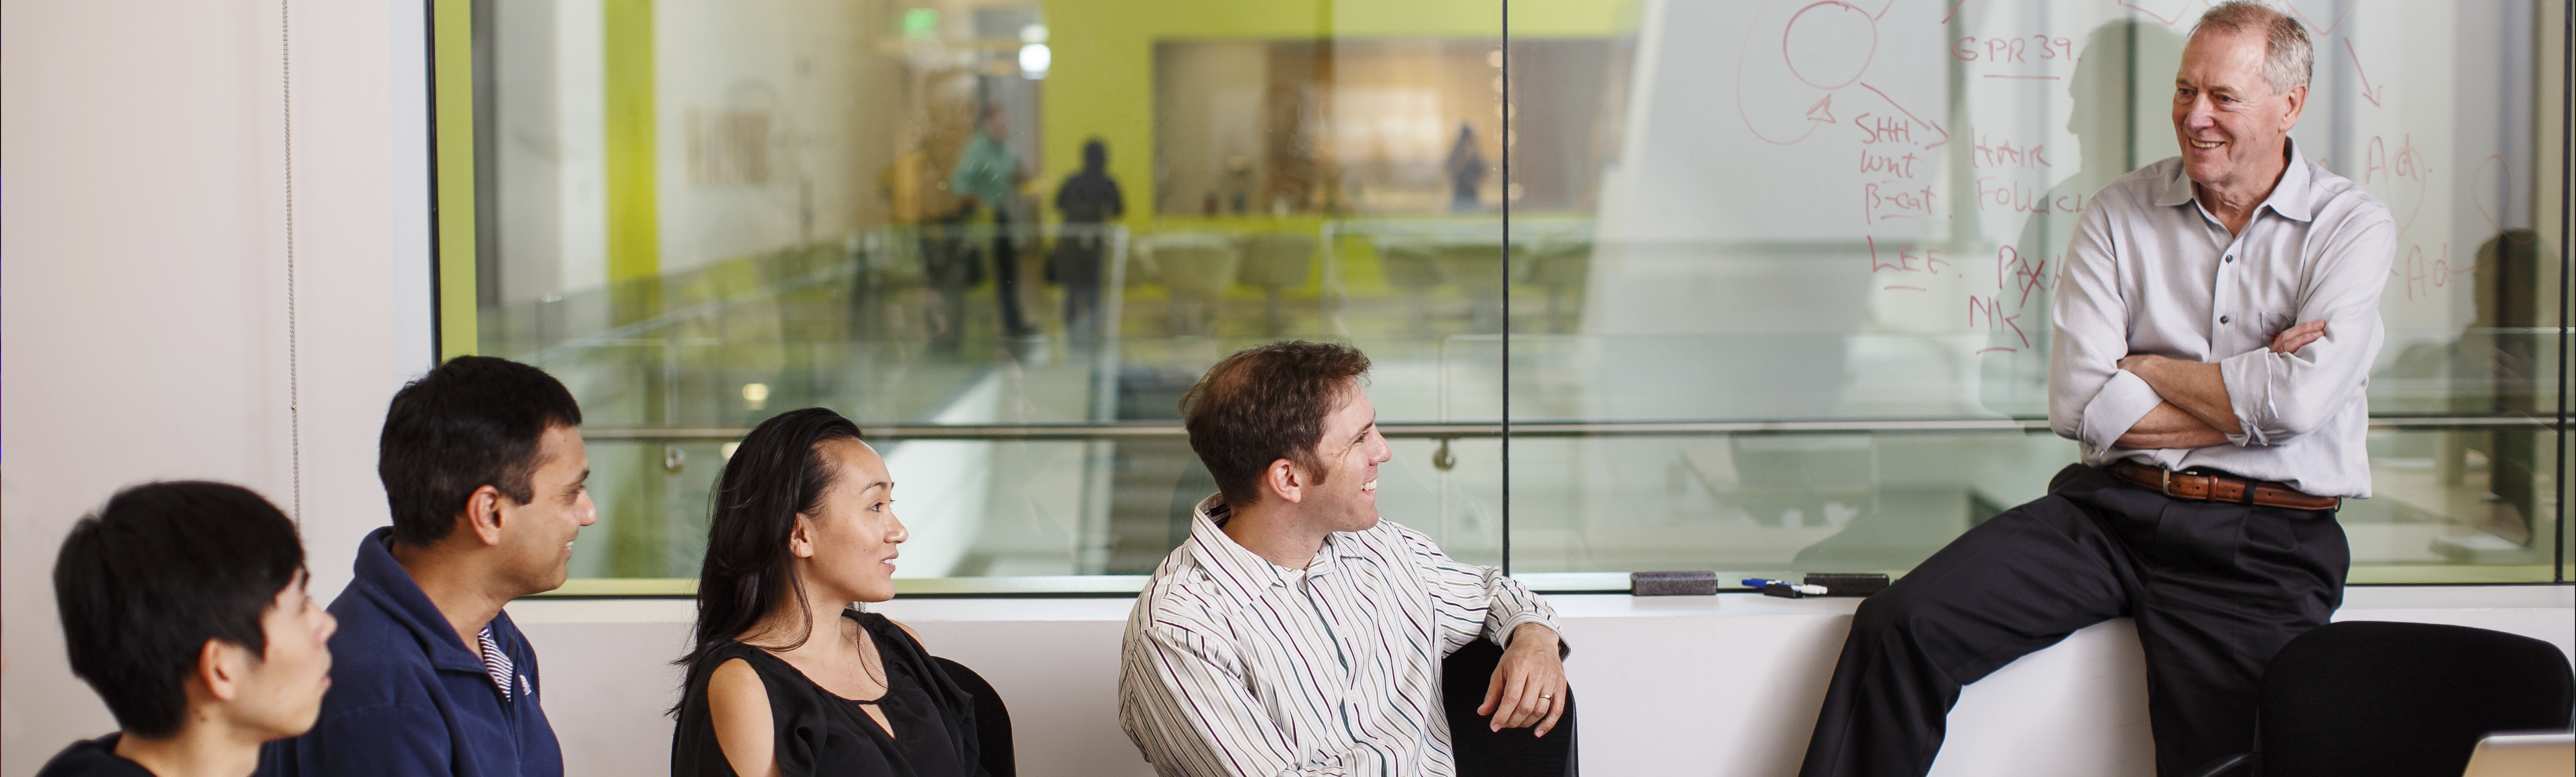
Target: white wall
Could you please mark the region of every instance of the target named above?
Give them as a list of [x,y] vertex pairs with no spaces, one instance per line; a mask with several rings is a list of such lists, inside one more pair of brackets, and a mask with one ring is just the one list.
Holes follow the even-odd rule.
[[[1787,775],[1797,770],[1857,599],[1784,600],[1750,595],[1657,598],[1553,596],[1573,651],[1566,669],[1577,697],[1582,768],[1593,775]],[[1118,727],[1116,701],[1119,642],[1132,601],[1118,599],[898,600],[870,607],[917,628],[932,651],[967,664],[992,683],[1011,708],[1020,770],[1031,777],[1144,777],[1152,773]],[[2153,773],[2142,657],[2131,622],[2117,619],[2079,632],[2054,647],[2025,657],[1963,691],[1933,777],[2144,777]],[[571,777],[647,774],[667,769],[670,719],[660,713],[675,699],[678,674],[667,662],[682,652],[694,604],[684,600],[522,600],[509,611],[546,657],[547,711],[563,744]],[[2576,588],[2561,586],[2352,588],[2336,620],[2397,620],[2459,624],[2525,634],[2576,653]]]
[[[68,525],[121,486],[161,478],[213,478],[247,485],[292,510],[298,458],[290,413],[281,3],[217,0],[176,3],[123,0],[0,1],[0,274],[0,396],[7,404],[0,449],[11,454],[0,487],[0,591],[5,591],[5,682],[0,682],[0,775],[28,775],[63,744],[115,728],[87,687],[69,675],[52,601],[51,560]],[[293,2],[297,365],[300,378],[302,504],[317,596],[336,596],[361,533],[386,521],[372,454],[385,400],[406,376],[430,364],[422,5],[418,1],[314,2]]]

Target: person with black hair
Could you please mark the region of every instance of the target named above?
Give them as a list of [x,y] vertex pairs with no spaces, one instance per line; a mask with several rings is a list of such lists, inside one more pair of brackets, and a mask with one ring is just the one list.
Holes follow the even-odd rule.
[[128,488],[114,495],[102,510],[75,523],[60,551],[54,571],[55,593],[71,666],[105,700],[121,731],[71,745],[42,768],[37,777],[236,777],[254,772],[262,743],[303,733],[313,725],[330,681],[332,657],[326,648],[337,621],[307,598],[305,558],[294,524],[264,498],[237,486],[207,482],[161,482]]
[[1109,225],[1124,215],[1123,194],[1117,182],[1108,175],[1106,144],[1095,137],[1082,146],[1082,169],[1061,183],[1054,200],[1063,217],[1064,227],[1049,260],[1049,277],[1065,287],[1063,316],[1069,341],[1089,344],[1097,334],[1096,314],[1102,285]]
[[500,775],[552,777],[563,773],[561,750],[538,698],[543,688],[533,647],[501,608],[512,599],[556,589],[567,579],[573,541],[581,528],[597,521],[595,508],[584,486],[590,468],[580,433],[581,410],[562,384],[535,367],[491,357],[464,356],[439,366],[395,393],[381,433],[378,470],[391,506],[392,526],[375,530],[359,544],[353,580],[330,608],[344,626],[331,645],[340,673],[312,732],[271,746],[262,759],[265,774],[329,776]]
[[894,479],[852,422],[826,408],[804,408],[772,417],[746,436],[719,475],[698,595],[693,650],[674,663],[687,667],[671,751],[673,777],[753,775],[864,777],[938,777],[982,775],[973,698],[929,655],[912,629],[849,604],[892,599],[894,562],[908,533],[892,510]]

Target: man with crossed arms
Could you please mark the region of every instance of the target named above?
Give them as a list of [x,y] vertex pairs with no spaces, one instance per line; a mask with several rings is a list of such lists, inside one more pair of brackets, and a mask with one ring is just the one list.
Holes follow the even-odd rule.
[[2335,515],[2341,498],[2369,496],[2365,380],[2384,338],[2377,307],[2393,259],[2394,225],[2383,203],[2303,156],[2287,136],[2304,110],[2313,58],[2308,36],[2296,21],[2260,4],[2229,1],[2203,15],[2182,56],[2172,111],[2182,153],[2113,181],[2088,206],[2068,252],[2054,309],[2050,417],[2056,433],[2082,442],[2082,462],[2057,474],[2048,495],[1979,524],[1859,608],[1825,701],[1801,775],[1923,775],[1932,764],[1960,687],[2086,626],[2120,616],[2134,617],[2147,663],[2150,714],[2160,775],[2175,775],[2253,747],[2257,686],[2267,661],[2289,638],[2326,622],[2339,603],[2350,554]]

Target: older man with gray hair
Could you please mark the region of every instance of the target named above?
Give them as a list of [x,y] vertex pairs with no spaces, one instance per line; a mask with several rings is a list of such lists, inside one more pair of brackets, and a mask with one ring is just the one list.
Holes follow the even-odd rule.
[[2208,11],[2193,30],[2176,77],[2172,117],[2182,152],[2105,186],[2085,211],[2068,252],[2052,316],[2051,421],[2056,433],[2081,442],[2082,461],[2056,474],[2048,494],[1976,526],[1858,609],[1800,773],[1807,775],[1925,775],[1941,746],[1946,715],[1964,685],[2091,624],[2133,617],[2144,650],[2158,773],[2175,776],[2253,746],[2258,682],[2270,657],[2293,636],[2326,622],[2339,603],[2350,554],[2335,515],[2342,497],[2368,497],[2365,380],[2384,338],[2377,307],[2393,257],[2394,224],[2385,206],[2350,181],[2304,159],[2287,135],[2305,108],[2314,55],[2299,22],[2256,2],[2227,2]]

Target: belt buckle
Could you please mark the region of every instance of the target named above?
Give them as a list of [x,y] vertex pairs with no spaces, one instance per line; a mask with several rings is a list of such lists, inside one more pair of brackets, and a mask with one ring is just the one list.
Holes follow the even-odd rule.
[[2158,467],[2161,477],[2160,492],[2169,497],[2175,496],[2171,489],[2171,477],[2173,473],[2169,468]]

